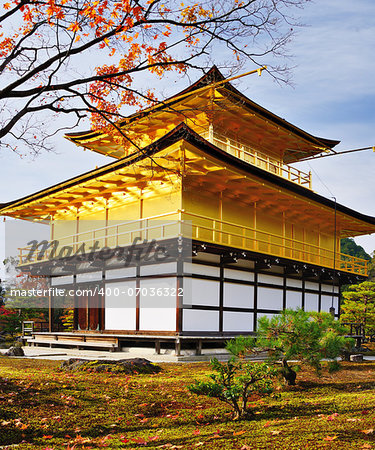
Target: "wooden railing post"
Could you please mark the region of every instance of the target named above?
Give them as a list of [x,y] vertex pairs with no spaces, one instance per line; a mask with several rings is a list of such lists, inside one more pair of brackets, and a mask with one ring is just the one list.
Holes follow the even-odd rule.
[[208,136],[208,138],[209,142],[213,143],[214,137],[213,125],[211,122],[209,125]]
[[183,231],[182,215],[182,211],[180,210],[178,210],[178,236],[183,236],[183,233],[184,229]]

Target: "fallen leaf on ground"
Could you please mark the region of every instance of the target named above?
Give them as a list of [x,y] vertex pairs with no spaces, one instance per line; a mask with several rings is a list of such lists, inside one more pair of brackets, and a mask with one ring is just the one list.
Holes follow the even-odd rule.
[[1,423],[2,426],[6,426],[12,423],[10,422],[12,421],[7,421],[3,420]]
[[332,441],[338,438],[336,437],[338,436],[327,436],[323,439],[326,441]]

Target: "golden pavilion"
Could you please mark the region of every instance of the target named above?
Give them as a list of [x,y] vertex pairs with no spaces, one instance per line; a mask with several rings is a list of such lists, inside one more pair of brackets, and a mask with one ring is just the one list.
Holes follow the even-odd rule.
[[[95,288],[95,293],[74,297],[74,331],[69,333],[56,330],[52,319],[55,299],[51,294],[49,332],[33,334],[34,344],[118,347],[137,340],[154,341],[158,353],[162,342],[174,342],[178,355],[182,346],[195,345],[199,354],[204,342],[216,342],[238,334],[253,333],[259,316],[278,314],[282,309],[300,307],[310,311],[328,311],[339,317],[340,286],[364,280],[367,274],[367,261],[340,253],[340,239],[375,232],[375,218],[364,215],[315,193],[312,188],[311,174],[297,169],[293,164],[306,158],[331,151],[339,142],[313,136],[253,102],[226,81],[218,69],[214,66],[209,72],[185,90],[155,106],[132,115],[117,123],[117,132],[102,130],[72,133],[65,136],[78,146],[112,157],[113,162],[20,199],[1,205],[0,215],[21,219],[44,222],[49,228],[50,241],[42,254],[35,252],[31,258],[28,247],[20,250],[20,267],[29,273],[40,274],[43,267],[50,267],[48,277],[53,287]],[[91,248],[90,258],[73,260],[66,248],[82,251],[83,244]],[[136,244],[145,252],[144,257],[125,259]],[[166,257],[156,258],[157,246],[169,252]]]

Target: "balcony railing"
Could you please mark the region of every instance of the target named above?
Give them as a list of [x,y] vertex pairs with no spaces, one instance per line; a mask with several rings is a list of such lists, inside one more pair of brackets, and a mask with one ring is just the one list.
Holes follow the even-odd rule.
[[191,213],[185,212],[183,216],[185,223],[191,223],[191,236],[193,240],[205,241],[242,249],[285,258],[330,268],[334,267],[338,270],[354,273],[367,276],[367,260],[348,255],[338,252],[334,253],[331,249],[326,248],[292,238],[261,230]]
[[[54,241],[50,241],[44,246],[40,246],[32,252],[33,246],[19,248],[19,257],[20,265],[68,257],[79,251],[83,243],[87,251],[91,246],[100,249],[106,247],[110,248],[125,247],[134,243],[137,238],[148,241],[154,240],[161,240],[182,235],[182,228],[181,211],[179,210],[173,212],[152,216],[146,218],[122,222],[112,221],[116,223],[107,226],[95,228],[77,233],[60,237],[56,237]],[[81,224],[86,222],[82,219]],[[93,224],[94,221],[87,221]]]
[[94,246],[96,241],[100,247],[115,248],[119,246],[124,247],[132,244],[136,238],[151,240],[160,240],[174,238],[180,236],[209,243],[217,244],[278,257],[329,268],[367,276],[367,260],[336,252],[336,254],[330,249],[285,236],[209,217],[187,212],[183,210],[178,210],[173,212],[103,227],[63,237],[58,240],[58,246],[52,255],[52,247],[46,250],[40,259],[40,253],[35,252],[30,256],[31,247],[20,248],[20,266],[27,264],[49,260],[59,254],[59,250],[66,246],[76,250],[84,243],[88,246]]
[[311,172],[306,173],[291,166],[283,163],[246,145],[233,140],[216,132],[206,131],[207,132],[201,133],[202,137],[223,150],[233,155],[246,162],[261,168],[276,175],[300,185],[311,189]]

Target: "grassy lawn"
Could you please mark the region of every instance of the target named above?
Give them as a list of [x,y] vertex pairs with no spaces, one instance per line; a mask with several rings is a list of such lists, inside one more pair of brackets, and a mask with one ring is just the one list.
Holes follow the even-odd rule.
[[242,449],[312,449],[329,448],[346,449],[375,448],[375,363],[344,363],[343,371],[318,378],[309,370],[302,370],[297,377],[298,386],[292,388],[283,386],[278,399],[267,398],[253,403],[255,420],[234,422],[230,418],[230,410],[218,401],[190,394],[185,387],[194,379],[210,373],[208,364],[162,364],[163,371],[155,375],[122,375],[62,372],[58,368],[59,362],[0,358],[0,449],[18,443],[15,448],[30,449],[131,448]]

